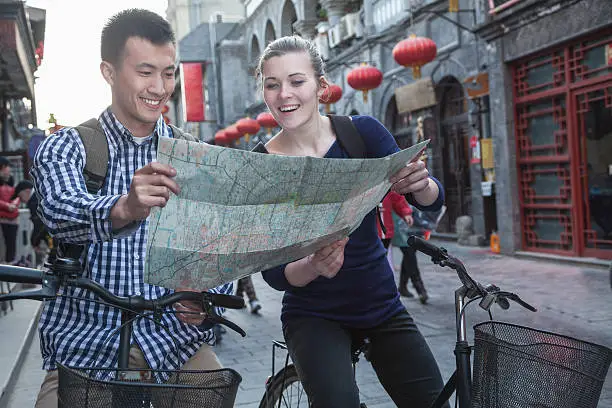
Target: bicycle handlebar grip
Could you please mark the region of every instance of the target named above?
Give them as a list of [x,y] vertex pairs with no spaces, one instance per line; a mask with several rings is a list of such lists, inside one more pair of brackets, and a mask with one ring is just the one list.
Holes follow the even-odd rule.
[[233,309],[240,309],[245,307],[244,298],[232,295],[217,294],[213,294],[212,299],[212,303],[216,306],[218,306]]
[[21,283],[36,284],[41,284],[43,279],[43,271],[36,269],[15,266],[9,265],[0,265],[0,280],[7,282]]
[[412,235],[407,240],[408,245],[421,252],[434,258],[446,258],[447,256],[446,252],[436,246],[431,244],[424,240],[416,236]]

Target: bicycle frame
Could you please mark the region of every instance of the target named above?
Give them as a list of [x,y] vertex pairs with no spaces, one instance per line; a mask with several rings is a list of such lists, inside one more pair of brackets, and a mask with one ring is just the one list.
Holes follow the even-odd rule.
[[501,291],[496,285],[489,285],[485,287],[470,277],[461,261],[449,255],[444,248],[439,248],[415,236],[411,236],[408,240],[409,245],[425,254],[430,256],[433,263],[442,266],[446,266],[455,270],[462,284],[455,292],[455,309],[456,343],[454,352],[456,360],[456,370],[444,386],[431,408],[442,408],[445,402],[449,400],[452,394],[456,389],[456,397],[459,408],[471,408],[472,402],[472,384],[471,349],[467,340],[467,327],[465,309],[468,303],[466,299],[476,300],[481,299],[479,304],[482,309],[489,311],[493,303],[497,303],[502,309],[509,309],[509,300],[513,300],[531,311],[537,311],[534,307],[524,302],[515,294],[509,292]]
[[467,339],[467,327],[465,314],[463,311],[468,290],[464,285],[455,291],[455,304],[457,339],[454,352],[456,357],[456,365],[457,369],[456,386],[457,396],[460,408],[467,407],[471,407],[472,396],[471,393],[472,386],[471,367],[471,351]]

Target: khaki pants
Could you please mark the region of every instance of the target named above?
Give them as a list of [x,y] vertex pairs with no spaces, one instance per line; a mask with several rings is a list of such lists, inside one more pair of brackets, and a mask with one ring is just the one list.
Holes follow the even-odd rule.
[[[58,374],[57,370],[52,370],[47,372],[40,389],[35,406],[35,408],[58,408]],[[212,370],[221,368],[220,362],[210,346],[205,343],[195,355],[190,358],[183,366],[182,369],[187,370]],[[131,346],[129,356],[129,368],[148,368],[148,365],[141,350],[136,346]]]

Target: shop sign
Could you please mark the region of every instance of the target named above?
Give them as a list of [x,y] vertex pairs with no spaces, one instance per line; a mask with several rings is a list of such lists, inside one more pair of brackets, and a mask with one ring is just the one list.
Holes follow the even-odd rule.
[[469,77],[464,80],[465,88],[469,98],[472,99],[489,95],[489,77],[488,72],[484,72],[478,74],[474,76]]
[[434,87],[431,78],[424,78],[396,89],[395,94],[397,108],[399,113],[411,112],[432,106],[436,104],[436,99]]
[[493,169],[494,167],[493,146],[491,137],[487,139],[482,139],[480,140],[482,160],[481,159],[483,169]]
[[478,136],[474,135],[470,137],[470,147],[472,152],[471,163],[474,164],[479,164],[481,159],[481,155],[480,146],[478,139]]

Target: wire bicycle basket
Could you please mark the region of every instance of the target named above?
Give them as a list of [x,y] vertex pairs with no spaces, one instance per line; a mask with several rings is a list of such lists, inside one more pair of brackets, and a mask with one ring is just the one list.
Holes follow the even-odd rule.
[[[119,379],[103,379],[116,372],[118,368],[75,368],[57,364],[59,379],[58,398],[59,408],[77,407],[82,408],[107,408],[111,407],[134,408],[170,408],[174,407],[189,408],[233,408],[239,385],[242,379],[239,373],[229,368],[205,371],[175,370],[150,370],[136,369],[120,370],[127,375]],[[162,382],[158,378],[169,378]]]
[[561,335],[517,325],[492,321],[475,324],[474,358],[472,408],[522,408],[527,407],[550,408],[596,408],[607,373],[612,360],[612,350],[606,347]]

